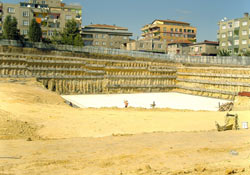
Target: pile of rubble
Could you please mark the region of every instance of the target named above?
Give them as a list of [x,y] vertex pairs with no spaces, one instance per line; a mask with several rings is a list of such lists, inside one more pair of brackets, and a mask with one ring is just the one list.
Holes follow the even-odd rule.
[[229,102],[221,105],[219,105],[219,111],[232,111],[234,103],[233,105],[233,102]]

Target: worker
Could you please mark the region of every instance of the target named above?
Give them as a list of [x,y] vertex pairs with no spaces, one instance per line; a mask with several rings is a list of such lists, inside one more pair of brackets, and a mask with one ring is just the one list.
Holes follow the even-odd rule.
[[128,106],[128,101],[126,99],[124,102],[125,108],[129,107]]
[[155,108],[156,104],[154,100],[153,103],[151,105],[152,108]]

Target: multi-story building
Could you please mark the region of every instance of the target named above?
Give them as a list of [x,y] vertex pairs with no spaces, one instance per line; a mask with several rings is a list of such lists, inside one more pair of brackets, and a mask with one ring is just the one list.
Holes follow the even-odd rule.
[[190,23],[183,22],[171,20],[156,20],[149,24],[144,26],[141,30],[143,33],[142,32],[142,37],[146,39],[152,39],[156,40],[165,41],[168,45],[168,43],[177,42],[186,42],[191,41],[189,42],[194,42],[196,41],[196,37],[197,29],[194,27],[190,26]]
[[96,46],[100,47],[111,48],[120,49],[121,45],[130,41],[130,38],[133,34],[129,32],[127,28],[115,26],[114,25],[92,24],[93,25],[89,25],[82,28],[82,34],[81,32],[84,41],[84,45],[87,46]]
[[82,18],[82,7],[79,5],[67,5],[60,0],[27,0],[27,1],[16,4],[3,3],[0,9],[2,9],[2,23],[5,17],[9,15],[16,17],[18,22],[18,29],[20,30],[20,34],[27,36],[30,24],[32,19],[36,19],[36,21],[40,24],[42,29],[43,37],[48,37],[52,36],[57,32],[63,31],[65,25],[68,20],[75,19],[79,25],[79,29],[81,28]]
[[236,55],[249,51],[250,51],[250,38],[249,40],[250,34],[250,18],[247,12],[246,14],[245,12],[244,17],[235,19],[229,20],[225,18],[218,23],[219,28],[217,37],[219,42],[219,50],[226,50]]
[[218,52],[219,43],[218,42],[205,40],[204,42],[203,42],[192,44],[189,46],[189,51],[190,49],[189,55],[196,56],[216,56]]

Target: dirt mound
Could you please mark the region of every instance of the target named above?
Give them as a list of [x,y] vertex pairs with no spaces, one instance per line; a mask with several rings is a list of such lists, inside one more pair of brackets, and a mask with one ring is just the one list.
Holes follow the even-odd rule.
[[27,122],[25,122],[18,120],[13,120],[12,115],[6,111],[0,110],[0,140],[19,139],[28,139],[28,138],[32,139],[36,139],[39,137],[36,135],[37,127]]
[[234,105],[233,110],[236,111],[250,110],[250,97],[238,96],[236,96],[234,101]]
[[7,102],[22,103],[33,103],[31,104],[38,103],[55,105],[64,104],[64,100],[57,94],[50,91],[44,88],[41,83],[38,82],[34,79],[1,79],[0,84],[1,84],[0,89],[0,98],[9,101]]

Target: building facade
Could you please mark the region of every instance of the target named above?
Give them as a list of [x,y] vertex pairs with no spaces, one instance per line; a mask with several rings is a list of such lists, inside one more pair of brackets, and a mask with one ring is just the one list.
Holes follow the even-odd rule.
[[129,42],[130,40],[130,38],[133,34],[129,32],[127,28],[115,26],[113,25],[92,24],[94,25],[89,25],[82,28],[82,33],[81,33],[84,43],[85,46],[93,46],[109,48],[120,49],[121,45],[122,45]]
[[247,12],[246,14],[245,12],[244,17],[230,20],[228,20],[225,18],[218,23],[219,28],[217,37],[219,42],[219,50],[226,50],[230,52],[232,54],[236,55],[244,53],[248,51],[250,51],[250,38],[249,40],[250,34],[250,18]]
[[171,42],[173,43],[169,43],[167,47],[167,53],[173,55],[188,55],[189,53],[189,48],[190,50],[189,45],[192,43],[190,42]]
[[147,52],[162,53],[166,53],[167,47],[167,46],[166,42],[161,41],[157,40],[135,40],[137,41],[132,41],[123,45],[122,49],[134,51],[143,51]]
[[178,42],[194,42],[196,41],[196,37],[197,29],[194,27],[190,26],[190,23],[183,22],[179,21],[169,20],[155,20],[150,24],[146,25],[141,29],[142,33],[141,37],[142,36],[144,39],[151,39],[163,41],[167,43]]
[[[2,11],[2,23],[4,22],[4,18],[9,15],[17,18],[18,24],[18,29],[20,30],[20,34],[26,37],[28,33],[29,27],[32,19],[36,19],[36,21],[40,24],[42,29],[43,37],[49,37],[53,36],[57,32],[61,32],[64,28],[67,21],[72,19],[76,20],[80,29],[82,22],[82,7],[79,5],[67,5],[60,0],[30,0],[16,4],[3,3],[0,8]],[[2,27],[0,31],[2,33]]]
[[192,44],[189,46],[189,51],[190,49],[189,55],[196,56],[216,56],[218,52],[219,43],[218,42],[205,40],[204,42],[203,42]]

